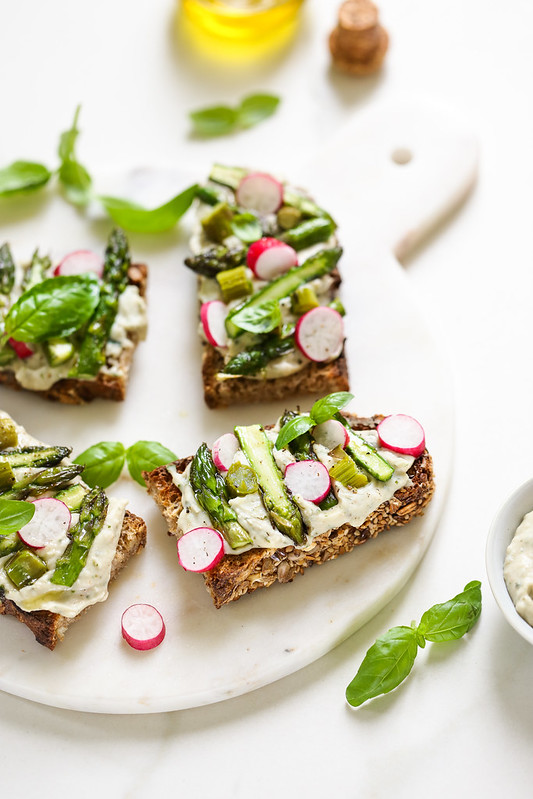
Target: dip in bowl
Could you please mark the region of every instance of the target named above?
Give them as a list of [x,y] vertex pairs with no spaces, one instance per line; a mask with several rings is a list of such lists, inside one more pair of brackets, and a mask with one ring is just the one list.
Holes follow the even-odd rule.
[[[533,627],[523,618],[519,614],[509,593],[504,576],[504,566],[507,550],[525,516],[533,510],[533,478],[522,485],[510,496],[497,513],[489,532],[486,548],[486,568],[490,586],[495,599],[507,621],[519,634],[529,642],[533,644]],[[533,585],[533,572],[530,580]],[[507,570],[509,581],[509,566]]]

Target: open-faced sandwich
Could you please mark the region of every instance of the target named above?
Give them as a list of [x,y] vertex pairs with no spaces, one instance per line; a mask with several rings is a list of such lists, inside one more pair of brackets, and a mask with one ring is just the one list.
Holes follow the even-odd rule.
[[179,562],[188,570],[202,572],[208,589],[217,608],[261,587],[288,582],[310,565],[331,560],[389,528],[402,525],[423,512],[434,491],[432,460],[426,449],[424,430],[414,418],[401,414],[384,417],[361,418],[338,412],[352,396],[343,392],[316,401],[308,415],[287,411],[273,427],[239,426],[219,438],[211,448],[202,443],[194,457],[187,457],[144,474],[148,490],[162,511],[170,534],[177,536]]
[[27,389],[63,403],[80,404],[98,397],[115,400],[124,400],[133,352],[137,344],[146,334],[146,300],[147,267],[142,264],[132,264],[127,240],[121,230],[113,230],[103,257],[87,249],[70,253],[54,266],[49,257],[42,257],[36,250],[29,264],[17,266],[7,243],[0,247],[0,383],[11,387]]
[[30,628],[39,643],[51,649],[63,638],[68,627],[90,606],[107,599],[109,582],[119,573],[131,556],[144,547],[146,539],[146,526],[143,520],[126,510],[124,501],[107,497],[102,488],[88,488],[80,476],[83,467],[69,461],[70,447],[45,445],[33,438],[4,412],[0,412],[0,614],[13,616]]
[[197,226],[191,241],[192,254],[184,263],[199,275],[200,332],[204,345],[202,370],[205,401],[212,408],[240,403],[277,399],[301,393],[312,394],[348,389],[347,366],[344,351],[344,309],[337,294],[341,280],[337,265],[342,252],[337,243],[334,220],[304,192],[269,175],[238,168],[214,165],[207,184],[198,189]]

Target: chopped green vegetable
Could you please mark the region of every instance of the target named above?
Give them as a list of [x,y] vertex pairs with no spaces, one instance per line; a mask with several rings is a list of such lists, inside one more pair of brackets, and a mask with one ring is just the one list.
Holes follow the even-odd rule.
[[12,449],[1,454],[0,458],[14,468],[26,467],[27,468],[35,468],[47,466],[54,466],[58,464],[66,457],[70,454],[72,448],[64,446],[57,446],[35,445]]
[[233,233],[232,223],[234,214],[226,202],[222,202],[213,207],[212,210],[201,219],[201,223],[203,231],[206,237],[212,241],[221,243]]
[[225,477],[226,484],[229,493],[231,497],[243,496],[254,493],[258,490],[258,485],[255,473],[251,467],[244,464],[234,463],[230,467]]
[[64,489],[76,477],[83,471],[83,466],[72,464],[69,465],[52,467],[44,469],[36,474],[32,474],[14,483],[10,490],[2,493],[2,499],[14,499],[21,500],[31,495],[38,496],[50,490],[57,489]]
[[[18,551],[25,547],[18,533],[16,531],[6,535],[0,535],[0,558],[1,558]],[[31,503],[23,503],[29,505]]]
[[368,478],[362,471],[358,469],[353,459],[347,455],[338,461],[329,469],[329,473],[332,480],[336,480],[346,486],[358,488],[368,484]]
[[294,314],[299,316],[314,308],[319,306],[319,302],[315,290],[310,285],[302,285],[304,286],[299,286],[291,296],[291,308]]
[[47,572],[47,564],[34,552],[28,549],[22,549],[11,557],[4,565],[4,571],[13,584],[18,590],[32,584]]
[[196,186],[196,198],[202,202],[209,205],[213,206],[223,201],[223,199],[218,191],[212,187],[208,186]]
[[303,544],[305,540],[305,533],[301,514],[296,504],[290,499],[281,475],[272,455],[272,446],[263,429],[258,425],[244,427],[236,426],[235,433],[250,464],[255,473],[266,509],[272,522],[280,531],[298,544]]
[[214,164],[209,175],[209,180],[218,183],[234,190],[238,187],[241,180],[246,175],[248,170],[241,167],[230,167],[219,164]]
[[211,278],[215,277],[218,272],[244,264],[246,260],[246,248],[241,246],[229,248],[222,245],[210,248],[194,256],[186,258],[184,262],[186,266],[196,273]]
[[0,449],[2,450],[7,448],[16,446],[18,442],[18,436],[14,422],[8,418],[0,418]]
[[43,343],[43,349],[48,362],[50,366],[55,367],[63,364],[70,360],[74,356],[75,350],[74,344],[66,338],[53,338]]
[[280,237],[282,241],[288,244],[298,251],[315,244],[328,241],[335,230],[335,225],[329,218],[322,217],[302,221],[299,225],[287,231]]
[[72,586],[85,566],[90,548],[95,538],[102,528],[106,517],[109,501],[104,492],[99,488],[93,488],[83,499],[80,509],[78,522],[70,529],[69,534],[71,541],[64,552],[58,559],[50,581],[56,585]]
[[241,298],[250,294],[253,290],[252,283],[247,274],[246,267],[239,266],[232,269],[225,270],[217,273],[216,278],[220,288],[224,302],[228,303],[232,300]]
[[79,510],[84,497],[88,493],[88,489],[84,487],[84,485],[80,483],[75,483],[56,494],[55,498],[65,503],[70,511],[74,512]]
[[[314,450],[312,437],[308,430],[307,430],[300,435],[292,440],[289,445],[289,449],[291,453],[298,461],[303,460],[319,460]],[[339,503],[331,487],[327,496],[317,506],[322,510],[327,510]],[[282,427],[292,420],[300,417],[293,411],[285,411],[280,422]]]
[[277,211],[277,222],[280,228],[285,231],[296,227],[302,220],[302,212],[297,208],[288,205],[284,205]]
[[362,437],[355,433],[343,415],[337,412],[334,417],[344,425],[348,431],[350,439],[349,443],[345,448],[346,453],[360,466],[376,479],[382,482],[388,481],[392,476],[394,472],[394,467],[379,454],[376,449],[366,442]]

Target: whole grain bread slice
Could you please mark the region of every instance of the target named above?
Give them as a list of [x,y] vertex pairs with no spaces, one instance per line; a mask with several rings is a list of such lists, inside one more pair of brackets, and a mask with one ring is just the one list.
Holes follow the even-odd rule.
[[[51,650],[63,639],[68,628],[83,615],[91,606],[87,607],[77,616],[70,618],[45,610],[27,612],[20,609],[13,601],[0,596],[0,615],[8,615],[13,616],[28,627],[34,634],[37,642]],[[126,510],[120,536],[111,568],[110,581],[114,580],[132,556],[138,553],[146,545],[146,525],[144,520]]]
[[[432,458],[425,450],[414,462],[409,471],[410,483],[397,491],[393,497],[371,513],[360,527],[356,528],[348,524],[316,537],[312,550],[303,551],[294,546],[264,549],[253,549],[238,555],[227,555],[212,569],[203,575],[207,588],[217,608],[259,588],[267,587],[277,582],[284,583],[292,581],[295,576],[303,573],[307,567],[334,559],[390,528],[403,525],[423,513],[434,492],[434,480]],[[157,503],[166,521],[169,534],[178,536],[178,518],[183,506],[180,490],[176,487],[168,470],[163,466],[143,475],[149,492]],[[383,417],[379,416],[364,418],[346,414],[347,419],[355,430],[374,429]],[[174,462],[179,473],[183,472],[193,458],[189,457]]]
[[[138,337],[130,333],[128,337],[132,345],[123,349],[119,358],[119,374],[100,372],[94,380],[70,378],[64,378],[57,381],[48,389],[35,391],[21,386],[14,373],[7,367],[0,371],[0,384],[15,389],[29,390],[48,399],[67,404],[84,404],[98,398],[120,401],[125,399],[130,369],[134,351],[139,341]],[[129,284],[138,287],[140,296],[144,297],[146,293],[148,270],[146,264],[133,264],[129,267],[128,274]]]

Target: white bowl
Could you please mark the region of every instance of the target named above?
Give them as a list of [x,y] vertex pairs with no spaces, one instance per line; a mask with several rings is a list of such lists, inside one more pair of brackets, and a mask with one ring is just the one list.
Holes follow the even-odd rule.
[[508,623],[525,639],[533,645],[533,628],[518,614],[507,589],[503,574],[503,568],[506,550],[525,514],[533,510],[533,477],[518,488],[506,501],[502,506],[494,519],[489,532],[486,548],[486,566],[489,583],[494,597]]

